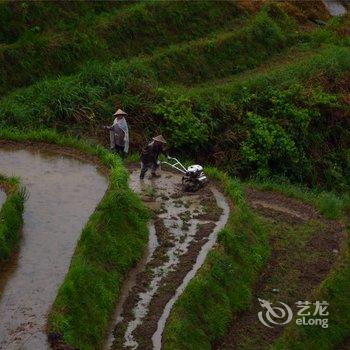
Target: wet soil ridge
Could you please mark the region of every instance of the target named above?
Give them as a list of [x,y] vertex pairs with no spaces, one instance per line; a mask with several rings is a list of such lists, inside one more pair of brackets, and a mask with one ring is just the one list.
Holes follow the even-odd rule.
[[195,264],[202,247],[208,240],[222,214],[222,209],[218,206],[216,198],[209,186],[195,193],[184,193],[181,188],[181,176],[171,172],[162,172],[162,177],[157,179],[147,179],[143,181],[139,181],[139,174],[137,169],[131,169],[131,187],[140,194],[143,201],[154,213],[154,224],[158,242],[158,246],[144,268],[136,277],[136,284],[130,291],[124,303],[122,313],[114,331],[115,338],[111,349],[153,349],[152,336],[156,332],[158,323],[165,307],[183,281],[185,277]]
[[216,344],[215,349],[264,349],[269,347],[283,331],[284,327],[279,325],[269,328],[260,323],[257,316],[261,308],[258,297],[273,302],[281,301],[289,305],[296,312],[295,302],[300,301],[313,301],[312,292],[323,280],[330,271],[337,258],[343,236],[343,225],[337,222],[326,220],[312,207],[298,200],[289,198],[279,193],[248,189],[246,194],[249,205],[263,217],[269,230],[269,238],[271,249],[271,256],[255,287],[251,306],[249,310],[237,314],[225,339],[220,344]]
[[104,194],[107,188],[107,179],[97,172],[96,166],[70,158],[65,158],[48,151],[37,151],[12,147],[0,149],[0,167],[3,174],[10,175],[15,174],[20,177],[28,192],[28,199],[26,203],[24,214],[23,237],[18,252],[0,273],[0,349],[50,349],[45,331],[47,315],[56,296],[58,288],[68,270],[70,261],[83,226]]

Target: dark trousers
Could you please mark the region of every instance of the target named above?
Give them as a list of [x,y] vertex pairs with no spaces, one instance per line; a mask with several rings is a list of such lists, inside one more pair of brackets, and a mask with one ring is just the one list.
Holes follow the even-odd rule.
[[125,158],[124,146],[121,146],[115,145],[115,150],[118,155],[123,159]]
[[150,163],[145,163],[141,161],[141,169],[140,178],[143,179],[145,175],[149,168],[151,168],[152,175],[153,174],[155,174],[158,167],[158,164],[156,162]]

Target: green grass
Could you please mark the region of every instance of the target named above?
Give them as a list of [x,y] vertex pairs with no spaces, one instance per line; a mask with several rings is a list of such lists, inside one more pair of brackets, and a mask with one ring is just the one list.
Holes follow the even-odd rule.
[[315,188],[314,189],[310,189],[305,186],[292,184],[286,179],[272,180],[251,180],[245,185],[257,188],[261,190],[272,191],[277,191],[288,197],[295,198],[312,205],[327,219],[334,220],[343,218],[350,209],[350,204],[348,195],[346,194],[341,195],[330,192],[325,192]]
[[[313,295],[315,300],[325,300],[330,303],[329,310],[329,327],[320,331],[315,327],[288,327],[271,348],[277,350],[287,349],[294,350],[301,350],[305,348],[313,350],[319,349],[324,350],[334,349],[341,345],[349,336],[350,332],[350,305],[347,297],[350,292],[350,256],[349,251],[350,245],[349,234],[350,230],[348,225],[347,234],[342,249],[339,254],[338,260],[336,265],[328,276],[315,291]],[[331,220],[337,220],[341,219],[345,224],[350,225],[347,218],[350,208],[350,203],[347,194],[339,195],[317,190],[311,190],[299,185],[294,185],[286,181],[275,182],[266,180],[262,182],[254,181],[246,184],[263,190],[272,191],[277,191],[289,197],[298,199],[315,206],[324,217]]]
[[[289,60],[284,64],[240,79],[219,84],[214,81],[193,89],[160,87],[158,80],[159,70],[150,68],[149,58],[118,62],[111,64],[94,64],[87,66],[78,74],[40,82],[25,89],[20,89],[2,99],[0,103],[0,125],[27,128],[40,128],[53,127],[76,134],[99,134],[100,125],[107,123],[117,101],[118,106],[126,106],[131,117],[129,121],[136,140],[143,140],[155,133],[164,133],[175,153],[184,150],[191,156],[206,154],[213,161],[234,175],[246,177],[257,176],[262,179],[277,175],[288,177],[293,182],[303,183],[312,187],[321,186],[328,190],[346,191],[350,184],[346,174],[348,166],[349,131],[347,114],[348,106],[342,102],[346,96],[344,75],[349,69],[349,47],[326,45],[318,49],[304,48],[308,54],[295,62],[290,60],[291,52],[286,53]],[[205,45],[201,47],[206,63],[197,66],[195,71],[202,70],[203,78],[215,71],[213,67],[221,61],[215,61],[215,50],[204,51]],[[223,72],[229,72],[229,56],[222,52],[228,60],[223,60]],[[191,59],[184,62],[185,72],[192,70]],[[175,72],[178,65],[176,55],[171,69]],[[268,17],[263,10],[260,14],[263,24]],[[165,63],[170,67],[172,49],[169,49],[169,62]],[[190,47],[196,53],[196,46],[189,45],[184,52]],[[257,20],[255,29],[259,28],[261,20]],[[179,67],[179,78],[182,71]],[[259,55],[258,49],[254,57]]]
[[[88,9],[85,15],[71,24],[62,25],[61,30],[54,27],[50,30],[42,32],[34,29],[26,31],[26,35],[22,35],[19,40],[7,45],[3,44],[0,48],[1,75],[0,86],[0,93],[4,94],[16,87],[26,86],[44,78],[65,74],[70,74],[78,70],[85,63],[89,65],[91,61],[109,62],[113,59],[119,59],[152,52],[154,48],[197,38],[224,27],[228,27],[236,17],[245,15],[237,10],[234,2],[220,2],[214,3],[210,1],[190,2],[169,2],[147,1],[148,2],[133,3],[116,9],[118,2],[102,2],[101,8],[105,8],[100,15],[94,16],[93,8]],[[76,12],[84,11],[84,5],[75,4]],[[50,4],[49,6],[42,6],[40,10],[48,11],[48,7],[55,6]],[[0,21],[9,22],[3,11],[4,19],[0,17]],[[56,5],[61,11],[68,12],[63,6]],[[45,22],[45,13],[41,17],[41,23]],[[48,18],[55,16],[54,12]],[[30,24],[30,15],[27,20]],[[108,8],[114,8],[111,12]]]
[[[254,291],[254,298],[256,302],[256,297],[275,303],[281,300],[288,305],[293,305],[298,300],[303,300],[299,295],[305,295],[305,289],[310,288],[303,278],[303,270],[313,266],[317,260],[317,262],[327,259],[323,254],[316,250],[311,252],[306,247],[311,237],[318,234],[325,227],[320,220],[315,220],[299,225],[295,225],[285,222],[263,219],[267,229],[270,244],[273,251],[267,268],[264,272],[263,282]],[[235,336],[229,338],[234,340],[234,348],[247,350],[264,349],[268,349],[273,340],[267,335],[272,335],[269,330],[262,326],[257,316],[260,309],[253,301],[251,308],[242,316],[243,322],[238,314],[237,316],[238,320],[233,327]],[[302,268],[297,264],[298,260],[303,262]],[[226,349],[231,348],[228,346],[223,346],[219,349]],[[223,344],[228,345],[229,343],[226,338]],[[277,289],[279,293],[274,293],[272,289]]]
[[[103,134],[99,130],[113,112],[115,106],[126,108],[131,117],[129,121],[138,147],[141,141],[155,133],[164,133],[175,153],[184,150],[193,158],[196,154],[209,156],[209,161],[221,166],[235,176],[268,178],[274,175],[289,177],[292,182],[303,183],[311,187],[322,186],[327,190],[346,191],[350,185],[347,173],[349,165],[348,155],[349,141],[348,108],[346,101],[347,72],[350,68],[348,58],[350,53],[347,41],[337,34],[344,22],[340,21],[309,33],[298,32],[295,23],[275,5],[270,5],[245,21],[241,28],[153,52],[153,55],[108,63],[92,63],[81,68],[78,74],[42,81],[24,89],[18,89],[0,101],[0,125],[27,128],[43,128],[52,127],[75,134]],[[159,84],[191,83],[200,81],[202,85],[190,89],[183,87],[171,87]],[[266,69],[250,75],[239,73],[263,64]],[[277,66],[267,67],[265,61],[278,55],[281,61]],[[222,82],[211,78],[226,77],[230,73],[234,79]],[[290,45],[301,58],[291,59]],[[131,6],[145,6],[149,4],[143,3]],[[206,3],[198,6],[212,6]]]
[[135,265],[142,256],[148,237],[147,223],[149,216],[139,199],[128,187],[128,174],[120,159],[100,146],[78,139],[62,135],[50,130],[36,131],[25,133],[4,128],[0,133],[0,138],[20,142],[30,141],[51,143],[63,146],[75,148],[90,155],[97,156],[103,164],[109,168],[109,186],[107,192],[86,224],[79,240],[67,274],[63,283],[59,289],[58,294],[49,315],[49,331],[61,334],[69,345],[82,350],[99,348],[104,340],[124,279],[131,267]]
[[[335,194],[310,190],[302,186],[297,186],[286,182],[260,181],[252,181],[244,185],[212,167],[205,171],[212,178],[216,180],[233,202],[234,206],[228,224],[218,237],[218,246],[210,252],[202,268],[176,303],[171,313],[164,335],[164,348],[173,350],[178,349],[212,349],[213,344],[219,342],[225,335],[234,315],[249,308],[251,301],[253,284],[257,279],[267,260],[270,248],[266,238],[275,230],[276,236],[280,235],[280,245],[289,249],[292,244],[300,247],[310,234],[320,230],[317,221],[297,229],[290,228],[286,232],[270,227],[269,223],[260,221],[246,206],[243,187],[250,186],[269,191],[278,191],[288,197],[296,198],[317,207],[325,217],[343,219],[349,209],[347,197],[339,198]],[[321,331],[315,327],[288,327],[272,346],[275,350],[290,349],[333,349],[335,345],[341,345],[350,334],[349,321],[349,305],[347,296],[350,291],[349,239],[345,240],[336,265],[320,286],[315,289],[312,296],[317,300],[327,300],[330,304],[329,328]],[[282,280],[297,278],[277,270],[275,277]],[[287,294],[297,283],[283,281],[290,286],[281,287]],[[314,259],[323,257],[306,255],[305,261],[309,259],[311,264]],[[247,346],[253,341],[251,336],[246,338]]]
[[6,199],[0,210],[0,266],[7,260],[8,260],[18,245],[20,238],[23,221],[22,216],[24,208],[24,203],[26,199],[26,193],[24,188],[20,186],[19,179],[11,177],[9,178],[0,174],[0,188],[2,188],[6,194]]
[[282,52],[287,48],[299,42],[307,41],[307,36],[298,32],[296,23],[276,7],[265,7],[254,16],[242,22],[238,28],[223,31],[215,35],[186,43],[171,46],[152,53],[147,62],[156,73],[157,79],[163,83],[177,83],[189,85],[215,78],[219,78],[232,74],[236,74],[259,65],[275,53]]
[[239,181],[232,178],[214,168],[205,169],[209,176],[218,182],[234,205],[233,209],[226,227],[218,234],[218,246],[210,252],[204,264],[197,275],[190,283],[173,308],[164,335],[164,349],[168,350],[183,349],[211,349],[214,342],[224,336],[232,319],[232,313],[247,309],[251,302],[253,285],[259,275],[260,271],[265,264],[269,254],[267,236],[262,222],[250,211],[245,202],[243,189]]
[[314,295],[316,300],[324,300],[330,303],[328,310],[329,314],[328,319],[329,327],[320,331],[315,327],[288,327],[271,348],[274,350],[300,350],[305,349],[316,350],[327,350],[341,348],[341,345],[349,339],[350,331],[350,305],[348,297],[350,293],[350,256],[349,252],[350,244],[349,236],[350,230],[347,230],[348,237],[345,243],[338,261],[337,265],[330,274],[323,282]]
[[82,16],[89,18],[104,11],[109,11],[122,6],[126,3],[130,5],[130,1],[126,2],[121,1],[111,2],[101,2],[87,1],[71,2],[67,3],[63,2],[42,2],[24,1],[12,2],[2,1],[0,4],[0,43],[11,43],[30,35],[42,33],[53,26],[57,30],[62,30],[76,26]]

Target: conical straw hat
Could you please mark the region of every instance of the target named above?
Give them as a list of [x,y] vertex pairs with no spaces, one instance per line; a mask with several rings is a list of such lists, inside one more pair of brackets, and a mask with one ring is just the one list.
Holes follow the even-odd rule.
[[165,143],[166,143],[166,141],[162,135],[157,135],[159,136],[153,137],[153,140],[158,142]]
[[120,109],[119,109],[113,114],[116,115],[127,115],[127,113]]

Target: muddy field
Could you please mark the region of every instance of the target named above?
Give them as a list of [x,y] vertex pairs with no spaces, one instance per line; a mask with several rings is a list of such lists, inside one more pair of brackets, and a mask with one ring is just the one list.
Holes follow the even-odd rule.
[[147,255],[141,264],[131,274],[129,280],[123,293],[124,297],[123,303],[119,303],[116,313],[114,329],[105,348],[120,349],[160,349],[163,330],[168,316],[172,306],[187,284],[202,264],[208,251],[214,245],[217,233],[226,223],[228,216],[229,208],[224,197],[216,188],[208,186],[195,193],[184,193],[181,188],[181,175],[163,169],[161,178],[140,180],[138,167],[130,166],[131,176],[130,185],[133,190],[140,194],[142,200],[151,210],[153,214],[152,224],[153,234]]
[[58,288],[67,272],[78,239],[84,225],[107,189],[107,178],[99,173],[94,165],[71,158],[65,158],[56,153],[45,152],[27,148],[26,150],[12,147],[7,149],[0,149],[0,168],[2,173],[8,176],[14,175],[20,177],[22,183],[26,186],[29,196],[25,205],[23,235],[18,252],[3,268],[0,275],[0,348],[8,350],[39,350],[48,348],[45,329],[47,314],[56,296]]
[[257,316],[261,308],[258,298],[273,301],[283,301],[296,310],[295,302],[308,300],[313,301],[312,292],[328,274],[336,260],[343,237],[343,227],[340,223],[326,220],[311,206],[294,199],[288,198],[278,193],[261,191],[254,189],[247,189],[247,199],[250,205],[265,221],[268,228],[269,239],[271,248],[271,256],[254,289],[253,301],[249,310],[242,312],[236,316],[224,341],[216,345],[215,349],[267,349],[281,333],[285,327],[279,325],[269,328],[260,323]]

